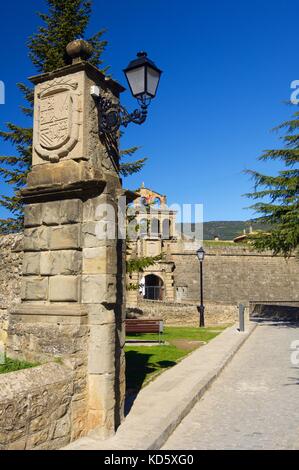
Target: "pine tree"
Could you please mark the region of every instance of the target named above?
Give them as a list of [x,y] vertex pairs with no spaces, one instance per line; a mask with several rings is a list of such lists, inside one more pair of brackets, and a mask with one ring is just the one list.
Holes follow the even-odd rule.
[[[84,37],[91,13],[91,2],[80,0],[47,0],[48,8],[48,14],[38,13],[44,24],[38,30],[37,34],[30,37],[28,45],[30,58],[39,73],[45,73],[70,63],[65,51],[67,44],[73,40]],[[13,215],[7,219],[0,220],[0,232],[5,233],[18,231],[22,228],[23,218],[23,213],[18,191],[26,184],[26,178],[31,166],[32,143],[33,131],[31,127],[24,127],[11,123],[7,123],[7,131],[0,131],[0,137],[16,146],[17,156],[0,156],[0,174],[6,183],[13,187],[14,193],[12,197],[4,196],[0,197],[0,204]],[[94,51],[91,61],[96,65],[102,65],[100,57],[106,46],[107,42],[101,39],[104,31],[101,31],[87,40],[93,45]],[[25,115],[32,119],[33,111],[33,89],[26,85],[19,82],[18,87],[23,93],[27,105],[21,108]]]
[[[37,13],[45,25],[39,28],[37,34],[30,37],[28,46],[29,50],[29,57],[39,73],[46,73],[72,63],[66,52],[66,46],[75,39],[84,38],[87,27],[90,20],[92,9],[92,2],[85,0],[46,0],[48,4],[48,13]],[[93,54],[89,61],[98,67],[102,65],[101,56],[107,45],[107,41],[102,40],[103,30],[86,40],[93,46]],[[107,68],[101,71],[105,72]]]
[[[140,172],[144,166],[146,161],[147,161],[147,158],[144,158],[131,162],[120,163],[120,174],[124,177],[126,177],[138,172]],[[128,149],[120,151],[120,158],[122,162],[126,157],[131,157],[141,148],[139,147],[133,147]]]
[[251,175],[255,182],[254,192],[246,195],[247,196],[256,200],[263,199],[250,207],[262,215],[255,220],[269,224],[272,229],[268,232],[263,232],[254,234],[250,237],[254,247],[260,251],[267,249],[271,250],[275,254],[282,254],[287,257],[296,250],[298,254],[299,238],[299,170],[298,166],[299,158],[299,112],[296,112],[292,119],[283,123],[275,129],[278,130],[285,129],[285,134],[281,138],[284,144],[282,149],[268,150],[259,158],[263,161],[272,160],[281,160],[284,166],[283,170],[278,172],[277,176],[267,176],[255,171],[248,170],[247,173]]
[[[38,13],[43,23],[36,34],[30,37],[28,44],[30,58],[38,73],[45,73],[64,66],[70,63],[70,59],[66,53],[66,45],[74,39],[83,38],[91,15],[91,2],[82,0],[46,0],[48,5],[48,13]],[[26,183],[26,178],[31,166],[32,144],[33,131],[31,127],[24,127],[11,123],[7,123],[7,131],[0,131],[0,137],[14,145],[18,154],[14,156],[0,156],[0,174],[5,182],[12,186],[14,193],[11,197],[4,195],[0,196],[0,205],[7,209],[13,216],[6,219],[0,219],[0,233],[16,232],[22,229],[23,221],[23,211],[18,192]],[[93,45],[93,55],[89,61],[99,67],[103,65],[101,56],[107,45],[107,41],[102,39],[104,29],[86,40]],[[21,91],[27,104],[21,107],[23,114],[32,120],[34,95],[32,87],[19,82],[18,87]],[[140,159],[129,163],[121,163],[119,172],[125,177],[141,170],[146,159]],[[139,149],[135,147],[121,152],[121,157],[131,156]],[[107,67],[100,70],[104,73],[107,71]]]

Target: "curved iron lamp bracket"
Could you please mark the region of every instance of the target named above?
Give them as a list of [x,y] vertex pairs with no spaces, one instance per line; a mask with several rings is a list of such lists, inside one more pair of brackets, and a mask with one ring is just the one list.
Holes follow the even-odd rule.
[[130,113],[122,105],[114,103],[110,100],[104,97],[100,96],[97,99],[99,107],[100,115],[100,120],[99,125],[100,133],[105,134],[111,134],[115,133],[119,130],[121,126],[127,127],[131,122],[140,125],[146,121],[148,113],[147,109],[150,103],[150,100],[145,98],[141,98],[138,100],[140,105],[140,109],[137,109]]

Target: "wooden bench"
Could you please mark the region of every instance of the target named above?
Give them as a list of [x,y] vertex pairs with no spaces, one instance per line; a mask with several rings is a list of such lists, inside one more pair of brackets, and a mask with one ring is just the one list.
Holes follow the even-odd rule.
[[126,319],[126,335],[131,333],[135,334],[140,333],[140,334],[153,333],[157,333],[159,336],[159,345],[161,342],[161,334],[163,334],[164,329],[164,325],[163,320],[159,319]]

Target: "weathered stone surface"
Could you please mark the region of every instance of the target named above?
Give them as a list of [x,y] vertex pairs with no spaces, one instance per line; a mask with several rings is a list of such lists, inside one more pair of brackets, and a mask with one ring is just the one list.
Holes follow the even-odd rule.
[[68,414],[59,420],[57,422],[55,426],[54,434],[54,438],[60,438],[70,434],[71,432],[71,419],[69,414]]
[[89,356],[88,369],[90,374],[104,374],[113,373],[115,360],[115,327],[114,323],[109,325],[91,325],[90,332],[90,339]]
[[81,210],[82,202],[76,198],[72,200],[68,200],[49,202],[43,204],[43,223],[50,226],[78,223],[81,219]]
[[59,201],[52,201],[54,202],[49,202],[42,204],[42,219],[44,224],[47,225],[52,226],[60,225],[60,208],[61,202]]
[[102,274],[106,273],[107,255],[107,251],[105,247],[100,247],[96,248],[88,248],[83,250],[83,274]]
[[104,306],[100,304],[92,304],[88,306],[89,315],[88,313],[89,320],[89,324],[92,325],[103,325],[114,324],[115,322],[115,313],[113,309],[109,310]]
[[[207,255],[205,259],[204,276],[204,296],[205,300],[212,303],[223,302],[234,304],[241,303],[247,304],[250,300],[299,300],[299,264],[294,257],[287,260],[280,256],[273,256],[269,253],[258,253],[247,248],[232,244],[230,246],[216,247],[206,247]],[[199,292],[198,260],[194,254],[183,253],[179,251],[171,256],[176,266],[174,274],[176,286],[188,286],[181,302],[198,300]]]
[[49,431],[46,429],[29,436],[27,443],[28,449],[34,449],[40,445],[44,443],[48,440]]
[[[144,318],[160,318],[164,320],[167,325],[182,325],[197,326],[199,322],[198,304],[194,303],[185,304],[173,302],[158,302],[147,300],[140,300],[138,303],[138,308],[143,314]],[[217,303],[205,302],[205,320],[207,325],[227,324],[234,323],[238,318],[238,309],[236,304]],[[127,311],[131,311],[129,307]]]
[[97,238],[96,231],[96,222],[87,222],[82,224],[82,243],[84,248],[91,248],[100,247],[104,245],[103,241]]
[[47,300],[48,294],[48,278],[32,277],[24,277],[22,281],[22,291],[21,296],[23,300],[34,301],[38,301]]
[[10,340],[7,346],[7,353],[9,357],[14,358],[20,357],[30,362],[41,362],[52,360],[56,357],[81,357],[84,361],[84,367],[86,367],[87,355],[86,351],[87,345],[86,338],[88,334],[88,329],[85,319],[77,318],[76,324],[72,322],[72,317],[67,317],[64,322],[62,316],[52,318],[48,309],[44,316],[20,316],[14,315],[10,322],[8,331]]
[[6,309],[1,309],[0,312],[0,342],[2,342],[4,346],[6,345],[7,341],[7,334],[9,322],[9,317],[8,313]]
[[115,403],[114,380],[114,374],[94,375],[89,375],[89,405],[88,428],[93,429],[99,426],[103,426],[108,434],[114,432],[114,409]]
[[29,187],[37,187],[63,185],[71,184],[82,180],[90,178],[90,170],[87,162],[78,162],[70,160],[65,160],[54,165],[51,163],[47,163],[42,166],[44,167],[37,166],[32,169],[27,178],[27,183]]
[[73,441],[79,438],[84,435],[85,427],[86,429],[87,418],[88,412],[86,404],[86,399],[84,400],[76,400],[78,401],[73,400],[71,410],[72,421],[71,440]]
[[96,220],[96,214],[98,206],[103,202],[103,196],[99,196],[89,200],[84,204],[83,213],[83,220],[86,222],[90,221],[91,222],[97,221]]
[[41,257],[40,253],[36,252],[25,252],[23,258],[23,274],[26,275],[39,275],[40,273],[40,261]]
[[96,248],[87,248],[83,249],[83,274],[105,274],[103,273],[112,274],[117,274],[117,257],[115,251],[112,247],[101,246]]
[[62,445],[70,442],[70,413],[72,405],[73,387],[73,374],[66,368],[58,364],[51,363],[39,367],[0,376],[0,445],[7,450],[20,450],[41,448],[42,444],[46,448],[51,448],[51,442],[58,438],[63,439]]
[[49,234],[49,246],[50,250],[59,250],[72,249],[76,249],[80,247],[80,225],[66,225],[68,226],[50,227],[49,229],[50,233]]
[[47,227],[37,227],[39,228],[25,229],[24,234],[24,239],[23,244],[25,252],[26,251],[36,251],[47,250],[48,248],[48,237],[49,233]]
[[30,424],[29,428],[29,432],[33,434],[46,428],[50,424],[50,420],[48,416],[38,416],[38,417],[33,419]]
[[54,275],[73,275],[78,274],[81,264],[81,253],[77,251],[71,250],[59,250],[61,251],[47,252],[42,252],[40,256],[40,271],[41,275],[53,276]]
[[80,200],[76,199],[72,199],[72,200],[61,201],[60,214],[60,223],[63,224],[68,224],[77,223],[81,222],[82,202]]
[[116,329],[117,343],[120,347],[122,350],[123,353],[126,341],[126,337],[125,318],[125,311],[123,321],[119,324],[118,324]]
[[34,318],[45,315],[47,323],[57,323],[61,324],[64,320],[68,325],[73,324],[82,324],[87,322],[88,311],[87,307],[81,304],[50,304],[52,303],[45,304],[19,303],[10,310],[11,315],[22,317],[24,321],[34,322]]
[[78,301],[78,277],[74,276],[54,276],[49,279],[49,300],[55,302],[74,302]]
[[82,275],[82,303],[87,304],[99,304],[104,302],[109,303],[116,303],[116,277],[112,275],[101,274],[97,275]]
[[[7,450],[13,450],[22,451],[26,449],[27,438],[25,437],[24,437],[20,439],[9,444],[8,443]],[[5,449],[6,448],[2,449],[5,450]]]
[[42,204],[31,204],[24,207],[24,224],[25,228],[35,227],[38,226],[42,225]]

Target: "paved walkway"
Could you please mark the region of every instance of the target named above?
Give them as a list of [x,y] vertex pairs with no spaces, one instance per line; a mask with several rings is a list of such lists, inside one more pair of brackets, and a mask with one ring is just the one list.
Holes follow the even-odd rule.
[[255,329],[255,324],[251,323],[247,325],[245,334],[238,332],[236,326],[227,329],[221,334],[207,344],[190,354],[174,367],[166,371],[148,385],[141,390],[133,404],[132,409],[118,430],[115,436],[103,441],[103,437],[98,430],[94,430],[89,436],[81,438],[67,446],[67,450],[136,450],[140,449],[145,450],[160,449],[172,432],[198,401],[201,396],[205,393],[209,385],[214,382],[224,368]]
[[163,448],[169,450],[182,449],[186,450],[203,449],[299,449],[299,366],[292,365],[290,360],[291,352],[290,348],[292,340],[299,340],[299,326],[290,325],[268,324],[259,324],[259,326],[207,392],[169,438]]

